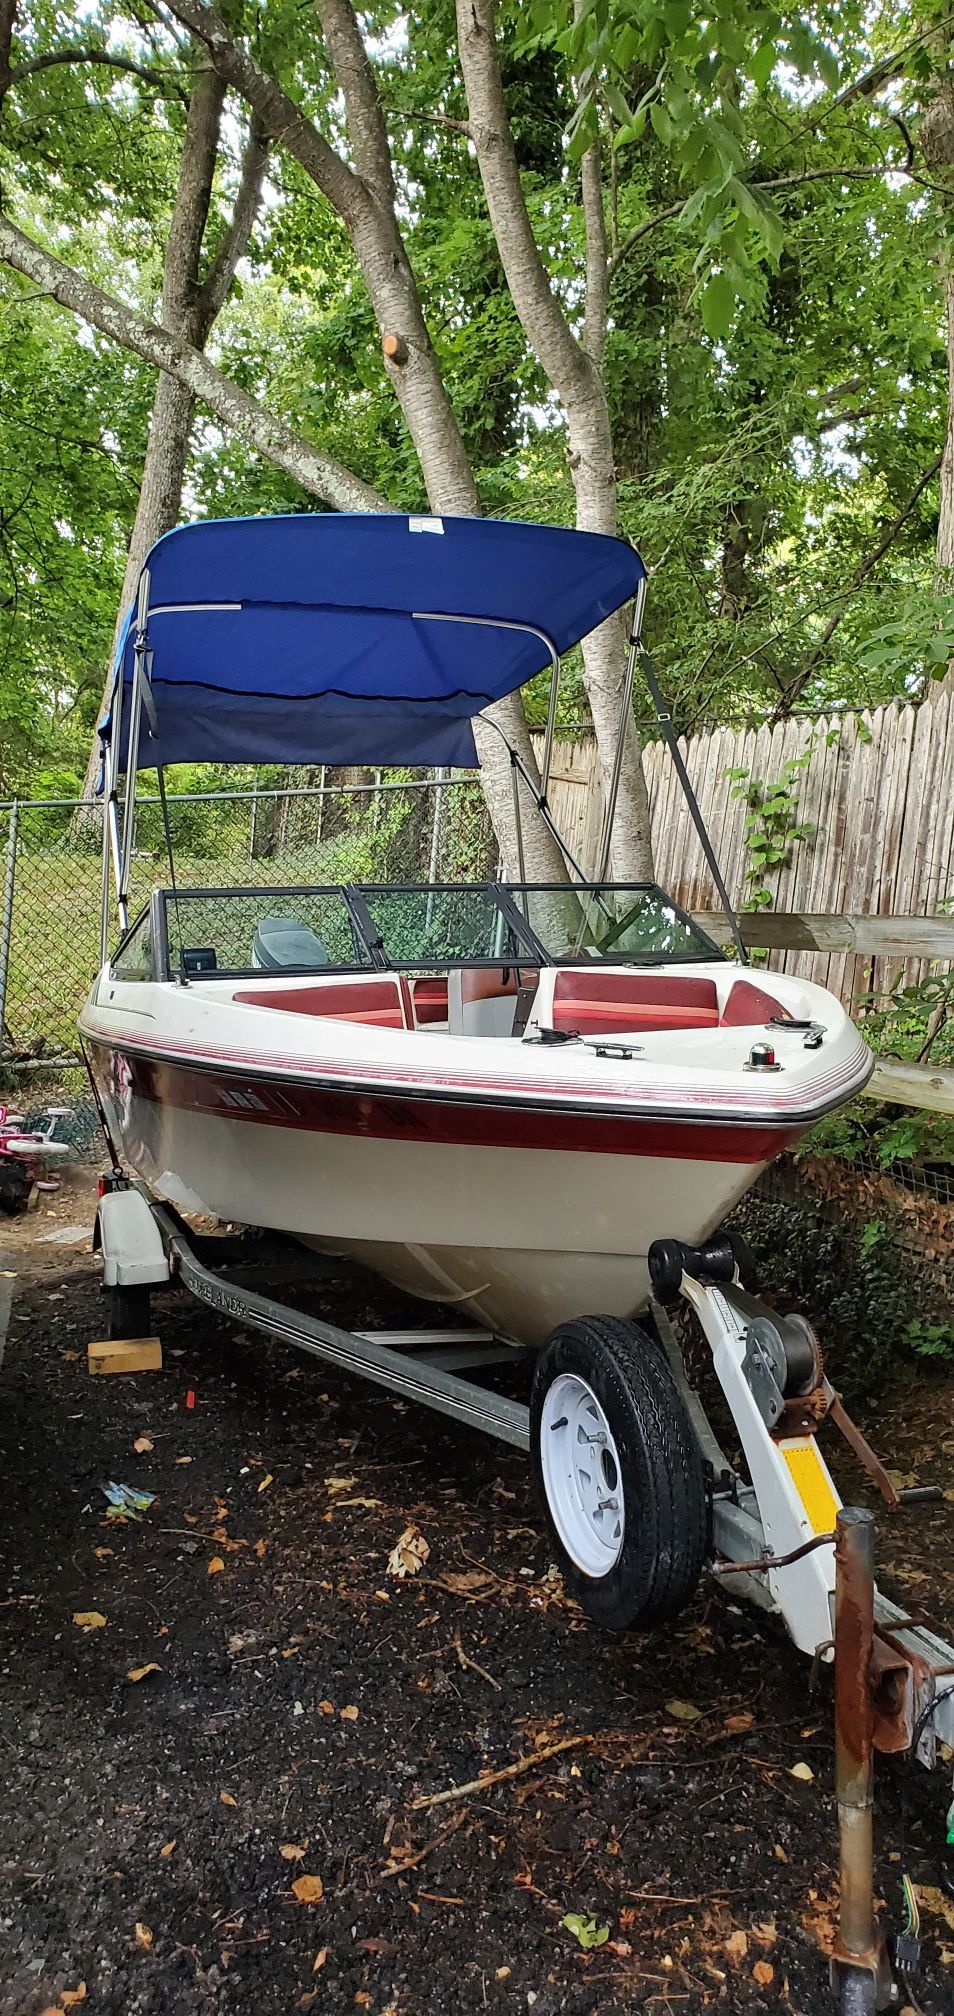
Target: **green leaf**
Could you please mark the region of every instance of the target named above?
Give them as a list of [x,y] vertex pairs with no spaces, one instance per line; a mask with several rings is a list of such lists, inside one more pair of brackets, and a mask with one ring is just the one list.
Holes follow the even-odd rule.
[[589,1951],[602,1946],[609,1938],[609,1927],[598,1923],[591,1914],[567,1913],[560,1922],[577,1940],[582,1949]]
[[736,297],[734,287],[725,274],[716,272],[709,280],[700,297],[700,314],[705,332],[716,342],[727,335],[733,321]]
[[749,75],[759,91],[765,91],[776,65],[777,53],[774,41],[765,41],[757,48],[748,65]]
[[654,100],[649,106],[649,117],[655,134],[662,144],[668,146],[672,139],[674,128],[672,120],[666,109],[658,100]]

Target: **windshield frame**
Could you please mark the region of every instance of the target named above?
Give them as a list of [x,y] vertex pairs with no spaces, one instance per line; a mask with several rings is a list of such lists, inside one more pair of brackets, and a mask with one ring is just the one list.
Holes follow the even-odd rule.
[[[471,967],[527,966],[544,968],[618,966],[641,968],[725,962],[725,953],[683,907],[655,882],[494,882],[410,882],[324,885],[290,884],[227,885],[213,888],[163,888],[153,891],[149,907],[154,913],[153,956],[155,975],[168,980],[231,980],[261,973],[256,967],[217,967],[205,974],[191,975],[172,965],[167,911],[202,899],[257,898],[269,905],[283,898],[333,896],[342,899],[368,955],[367,963],[290,966],[279,969],[288,979],[377,972],[439,972]],[[644,893],[664,903],[697,939],[699,948],[683,953],[640,956],[613,949],[604,961],[583,950],[558,954],[549,951],[520,907],[520,896],[552,894],[599,898],[603,895]],[[366,900],[380,895],[462,895],[483,892],[496,904],[520,953],[508,948],[499,955],[436,956],[402,959],[389,955]],[[110,956],[110,969],[143,918],[141,912]]]

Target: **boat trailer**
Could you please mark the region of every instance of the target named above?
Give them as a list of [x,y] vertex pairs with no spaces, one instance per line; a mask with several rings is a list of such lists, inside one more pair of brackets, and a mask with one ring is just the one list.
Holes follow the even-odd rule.
[[[873,1514],[844,1506],[816,1439],[822,1421],[831,1420],[893,1509],[937,1499],[931,1487],[897,1491],[824,1373],[820,1347],[806,1318],[780,1314],[742,1283],[742,1242],[722,1234],[695,1248],[676,1240],[657,1241],[649,1253],[653,1289],[648,1314],[702,1451],[709,1487],[711,1554],[707,1569],[731,1593],[781,1617],[794,1643],[816,1663],[835,1663],[836,1787],[841,1849],[841,1931],[832,1967],[833,1987],[844,2016],[899,2006],[901,1998],[873,1910],[872,1752],[909,1753],[933,1767],[939,1743],[954,1748],[954,1651],[919,1614],[904,1611],[879,1593],[873,1579]],[[101,1250],[111,1335],[145,1335],[152,1291],[178,1284],[219,1313],[526,1452],[531,1448],[531,1409],[527,1405],[463,1375],[534,1359],[538,1354],[475,1326],[361,1332],[342,1329],[228,1278],[196,1254],[194,1237],[173,1209],[117,1169],[103,1180],[93,1245]],[[713,1367],[731,1413],[750,1482],[727,1459],[688,1375],[670,1309],[681,1304],[694,1312],[709,1345]],[[904,1979],[906,1937],[901,1934],[895,1963]]]

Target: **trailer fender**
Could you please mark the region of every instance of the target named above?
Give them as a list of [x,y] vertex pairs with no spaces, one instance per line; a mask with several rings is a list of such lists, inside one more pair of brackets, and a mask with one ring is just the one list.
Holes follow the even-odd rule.
[[130,1288],[165,1283],[170,1277],[169,1266],[158,1225],[147,1200],[139,1191],[131,1188],[106,1194],[100,1200],[94,1234],[94,1249],[101,1249],[103,1257],[103,1280],[106,1287]]

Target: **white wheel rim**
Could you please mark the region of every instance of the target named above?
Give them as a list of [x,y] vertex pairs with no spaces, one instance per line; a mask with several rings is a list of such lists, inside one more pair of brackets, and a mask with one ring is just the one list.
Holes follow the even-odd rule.
[[572,1561],[582,1572],[595,1579],[603,1578],[616,1565],[622,1550],[625,1527],[625,1511],[620,1457],[605,1411],[589,1384],[574,1373],[556,1377],[544,1398],[540,1427],[541,1464],[547,1502],[559,1539]]

